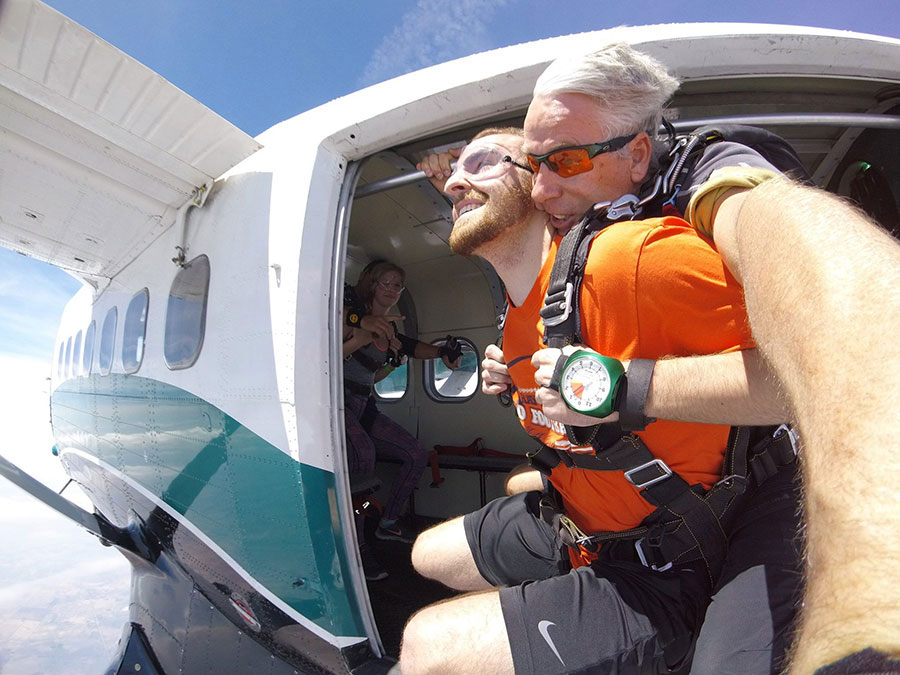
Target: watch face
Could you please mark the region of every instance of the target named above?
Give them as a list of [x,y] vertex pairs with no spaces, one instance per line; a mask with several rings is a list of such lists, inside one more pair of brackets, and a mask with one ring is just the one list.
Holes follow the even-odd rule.
[[610,400],[613,384],[609,371],[603,362],[591,357],[582,357],[573,361],[566,366],[560,382],[560,391],[568,406],[574,410],[585,413],[592,412],[602,407]]

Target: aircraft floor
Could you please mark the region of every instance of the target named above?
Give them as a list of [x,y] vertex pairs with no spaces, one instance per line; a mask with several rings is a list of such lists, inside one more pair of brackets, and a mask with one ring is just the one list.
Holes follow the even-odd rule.
[[[446,598],[453,596],[455,592],[436,582],[422,577],[413,570],[410,559],[411,545],[398,542],[379,540],[368,536],[373,553],[388,573],[388,578],[368,582],[369,593],[376,621],[386,653],[393,658],[398,658],[403,627],[411,615],[420,608]],[[421,530],[433,524],[420,517],[416,519],[417,529]]]

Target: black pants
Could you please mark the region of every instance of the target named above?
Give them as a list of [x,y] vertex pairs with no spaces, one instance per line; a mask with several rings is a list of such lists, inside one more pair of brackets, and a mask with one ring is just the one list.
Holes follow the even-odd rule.
[[795,467],[786,467],[756,489],[741,506],[736,521],[729,534],[729,547],[724,568],[717,583],[700,632],[693,660],[692,675],[763,675],[781,672],[793,634],[796,614],[802,590],[802,577],[798,483]]

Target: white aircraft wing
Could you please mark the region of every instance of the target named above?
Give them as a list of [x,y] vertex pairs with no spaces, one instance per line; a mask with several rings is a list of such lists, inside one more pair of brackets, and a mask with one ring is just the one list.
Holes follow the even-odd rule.
[[111,278],[175,220],[176,211],[204,186],[261,147],[256,141],[144,66],[38,0],[3,0],[0,4],[0,244],[70,271],[95,284]]

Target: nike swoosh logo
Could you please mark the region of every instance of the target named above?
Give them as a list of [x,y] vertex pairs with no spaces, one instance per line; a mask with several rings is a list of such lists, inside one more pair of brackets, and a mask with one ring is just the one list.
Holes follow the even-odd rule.
[[538,630],[542,637],[549,646],[560,662],[564,667],[565,664],[558,651],[552,639],[549,634],[548,630],[550,626],[555,626],[556,624],[547,620],[543,620],[538,623]]

